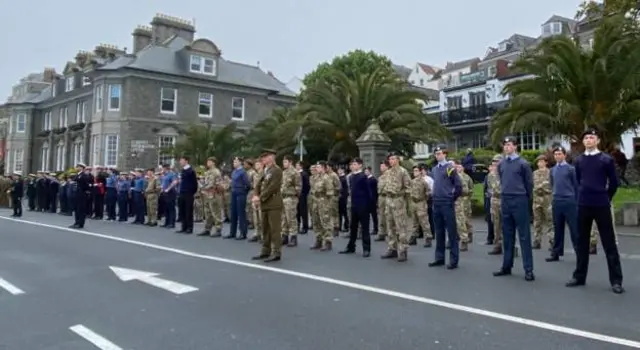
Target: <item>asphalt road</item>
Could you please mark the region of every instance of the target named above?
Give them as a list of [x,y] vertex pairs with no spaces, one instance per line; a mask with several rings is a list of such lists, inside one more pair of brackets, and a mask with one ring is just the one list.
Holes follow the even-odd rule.
[[[26,213],[21,221],[6,219],[10,212],[2,210],[0,220],[0,350],[148,349],[153,350],[202,349],[307,349],[311,350],[396,349],[567,349],[594,350],[640,348],[640,307],[636,295],[640,287],[640,260],[634,259],[637,238],[624,238],[620,249],[629,256],[624,261],[626,295],[615,295],[609,291],[604,256],[594,256],[587,287],[575,290],[563,287],[575,264],[573,255],[558,263],[544,263],[545,250],[535,252],[536,282],[524,282],[519,260],[511,278],[493,278],[490,273],[500,266],[500,258],[486,255],[487,247],[475,243],[462,257],[459,270],[430,269],[425,266],[433,257],[433,249],[411,248],[410,261],[404,264],[377,259],[385,244],[376,243],[372,259],[309,251],[310,235],[302,236],[300,247],[284,249],[284,260],[271,266],[249,261],[259,248],[253,243],[177,235],[168,230],[89,220],[85,230],[68,230],[69,218],[50,214]],[[134,276],[143,280],[120,281],[110,266],[152,272],[158,276]],[[346,240],[338,239],[335,247],[341,249]]]

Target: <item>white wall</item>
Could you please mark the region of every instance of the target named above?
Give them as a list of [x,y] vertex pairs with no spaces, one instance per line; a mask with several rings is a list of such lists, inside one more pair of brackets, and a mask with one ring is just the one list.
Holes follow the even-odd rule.
[[438,81],[432,82],[429,81],[433,78],[433,75],[425,73],[419,66],[416,62],[413,68],[413,72],[409,75],[408,80],[410,84],[416,86],[426,88],[430,88],[435,84],[436,88],[432,88],[437,90],[438,83],[436,82]]

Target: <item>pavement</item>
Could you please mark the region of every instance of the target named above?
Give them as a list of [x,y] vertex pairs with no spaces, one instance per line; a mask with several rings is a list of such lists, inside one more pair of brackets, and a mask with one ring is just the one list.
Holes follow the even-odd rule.
[[[461,258],[459,270],[426,267],[433,257],[433,248],[411,247],[408,263],[378,260],[386,244],[376,243],[371,258],[308,251],[311,235],[301,236],[299,248],[285,248],[282,261],[269,265],[249,260],[260,249],[256,243],[179,235],[165,229],[91,220],[83,230],[69,229],[70,217],[28,212],[19,220],[9,218],[10,211],[1,210],[0,219],[0,350],[135,349],[139,350],[226,349],[346,350],[361,349],[567,349],[596,350],[640,348],[640,307],[636,295],[640,287],[640,260],[632,257],[640,253],[638,239],[621,237],[620,248],[627,256],[624,260],[626,294],[616,295],[609,290],[603,254],[593,257],[587,287],[569,290],[563,286],[576,263],[573,255],[558,263],[544,263],[545,251],[535,251],[536,282],[525,282],[519,260],[511,277],[493,278],[490,273],[499,267],[501,258],[487,255],[488,247],[476,243]],[[338,238],[334,246],[340,250],[346,242]]]

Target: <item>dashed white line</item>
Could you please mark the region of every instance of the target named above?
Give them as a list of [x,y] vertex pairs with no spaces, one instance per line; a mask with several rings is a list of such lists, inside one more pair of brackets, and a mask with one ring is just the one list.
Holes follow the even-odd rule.
[[123,350],[123,349],[100,335],[88,328],[83,325],[79,324],[71,327],[69,329],[76,334],[92,344],[97,348],[101,350]]
[[[83,235],[115,241],[195,258],[281,274],[315,281],[378,294],[419,303],[467,313],[479,316],[491,318],[517,324],[598,341],[633,348],[640,349],[640,341],[611,336],[564,326],[486,310],[400,292],[362,284],[306,273],[279,268],[197,253],[155,244],[81,230],[41,223],[5,217],[0,217],[2,219],[47,228],[71,232]],[[110,349],[120,349],[118,348],[106,348]]]
[[14,295],[20,295],[25,293],[24,291],[12,284],[6,280],[0,277],[0,288],[5,290],[11,294]]

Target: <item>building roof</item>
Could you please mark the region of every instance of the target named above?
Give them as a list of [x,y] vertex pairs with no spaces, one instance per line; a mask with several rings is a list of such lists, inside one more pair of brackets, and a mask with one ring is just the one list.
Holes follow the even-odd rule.
[[[186,69],[188,62],[184,62],[184,58],[178,53],[192,43],[180,37],[175,36],[160,45],[150,45],[140,51],[135,55],[127,55],[121,56],[97,69],[100,70],[117,70],[127,68],[173,75],[193,77]],[[218,61],[217,75],[212,77],[204,76],[198,76],[203,79],[210,79],[224,83],[274,91],[287,96],[296,96],[296,93],[288,89],[286,85],[271,75],[263,71],[259,67],[230,61],[220,57]]]
[[442,73],[447,73],[453,71],[460,70],[480,61],[480,59],[476,57],[474,58],[468,59],[456,62],[447,62],[446,66],[445,67],[442,71]]
[[576,25],[574,24],[578,22],[574,20],[569,18],[557,15],[552,15],[548,20],[543,23],[543,25],[550,23],[556,22],[560,22],[570,24],[571,26]]
[[399,76],[406,80],[407,79],[408,79],[410,75],[413,70],[412,69],[402,65],[392,64],[393,68]]
[[501,42],[508,42],[512,45],[508,47],[506,51],[501,51],[498,49],[493,48],[485,57],[484,60],[492,59],[493,58],[515,52],[520,51],[535,44],[538,39],[524,35],[519,34],[515,33],[507,39],[506,39]]
[[442,69],[430,65],[418,62],[418,65],[423,72],[427,74],[434,75],[439,71]]

